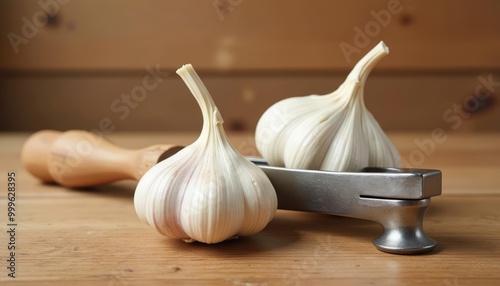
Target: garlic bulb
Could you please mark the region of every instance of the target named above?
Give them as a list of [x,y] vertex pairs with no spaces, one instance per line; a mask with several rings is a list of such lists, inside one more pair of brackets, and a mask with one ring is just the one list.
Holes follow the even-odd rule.
[[367,166],[388,167],[394,167],[399,166],[400,160],[397,150],[384,133],[374,118],[364,105],[363,94],[363,88],[367,77],[371,70],[378,61],[389,52],[385,44],[381,42],[359,61],[338,89],[330,94],[288,98],[273,105],[263,114],[258,123],[256,130],[256,145],[259,151],[269,164],[276,166],[282,166],[290,168],[340,171],[358,171]]
[[196,99],[202,111],[203,117],[203,126],[201,134],[197,140],[174,155],[151,168],[140,180],[136,189],[134,200],[135,208],[138,215],[144,222],[155,228],[163,235],[188,241],[198,241],[206,243],[217,243],[236,236],[247,236],[261,231],[275,215],[277,208],[277,199],[275,191],[270,181],[261,169],[239,154],[229,142],[222,126],[223,120],[208,91],[190,64],[176,70]]

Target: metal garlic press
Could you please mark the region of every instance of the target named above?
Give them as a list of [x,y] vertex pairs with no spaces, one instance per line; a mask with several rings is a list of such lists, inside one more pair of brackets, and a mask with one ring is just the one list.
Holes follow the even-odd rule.
[[[290,169],[269,166],[264,159],[248,158],[265,172],[273,184],[278,196],[278,207],[281,209],[324,213],[376,221],[384,227],[384,234],[372,242],[380,250],[391,253],[404,254],[420,253],[430,251],[436,246],[436,242],[425,235],[422,224],[425,212],[430,203],[430,198],[441,194],[441,172],[437,170],[382,168],[366,168],[359,172],[334,172]],[[173,145],[155,145],[139,150],[132,150],[120,148],[92,133],[79,130],[68,131],[63,133],[51,130],[42,130],[31,136],[23,147],[23,161],[29,172],[46,182],[55,182],[70,187],[94,186],[123,179],[140,179],[147,170],[160,161],[170,156],[183,147]],[[92,143],[91,153],[79,158],[79,163],[75,165],[69,150],[76,150],[81,142]]]
[[256,164],[264,171],[271,181],[277,193],[279,209],[322,213],[362,219],[378,222],[385,229],[381,236],[373,240],[373,244],[381,251],[397,254],[415,254],[427,252],[433,250],[437,243],[425,234],[423,228],[423,219],[430,202],[430,198],[441,194],[442,175],[440,170],[392,168],[365,168],[360,172],[341,172],[302,170],[269,166],[264,159],[257,158],[249,158],[252,162]]

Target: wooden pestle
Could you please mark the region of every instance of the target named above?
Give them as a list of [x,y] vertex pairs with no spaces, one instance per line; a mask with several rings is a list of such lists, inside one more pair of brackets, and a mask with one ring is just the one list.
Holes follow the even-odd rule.
[[182,146],[164,144],[150,146],[139,150],[133,150],[120,148],[104,138],[93,133],[81,130],[73,130],[62,132],[51,130],[42,130],[29,137],[22,149],[22,161],[27,170],[33,175],[45,182],[53,182],[70,187],[81,187],[98,185],[124,179],[130,179],[139,180],[145,172],[157,163],[173,155],[183,148]]

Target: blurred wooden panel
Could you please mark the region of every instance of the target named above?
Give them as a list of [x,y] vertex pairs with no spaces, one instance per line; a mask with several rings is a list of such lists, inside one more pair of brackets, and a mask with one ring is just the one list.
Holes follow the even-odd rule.
[[[500,0],[465,1],[442,0],[438,1],[383,0],[345,1],[338,0],[298,1],[277,0],[273,1],[217,0],[192,1],[174,0],[145,0],[141,1],[121,0],[57,0],[68,3],[55,5],[59,13],[50,19],[49,24],[23,33],[24,18],[33,24],[33,16],[43,15],[43,10],[37,1],[18,0],[14,1],[0,0],[0,71],[27,70],[140,70],[153,62],[172,69],[188,62],[203,70],[346,70],[370,48],[383,38],[391,49],[391,55],[382,61],[378,67],[382,70],[457,70],[500,69]],[[9,32],[25,38],[26,42],[18,45],[17,55],[9,39]],[[360,48],[347,58],[339,47],[342,42]],[[357,27],[368,36],[356,46]],[[227,3],[225,8],[214,8],[215,1]],[[52,0],[41,1],[58,3]]]
[[[12,76],[0,78],[0,130],[18,130],[29,131],[46,128],[61,129],[96,129],[103,118],[109,118],[116,126],[116,131],[197,131],[201,129],[201,113],[194,99],[182,81],[173,71],[163,77],[157,86],[143,95],[137,92],[143,84],[144,75],[98,76]],[[365,94],[366,105],[386,131],[430,131],[436,128],[458,131],[500,131],[500,105],[496,104],[495,88],[499,89],[500,78],[486,74],[480,76],[484,79],[490,79],[495,83],[489,100],[477,102],[476,89],[483,84],[477,74],[431,75],[380,74],[376,72],[368,79]],[[250,75],[226,76],[201,73],[202,77],[218,106],[225,120],[225,128],[229,130],[242,130],[253,131],[260,116],[273,103],[288,97],[312,94],[324,94],[335,90],[346,75],[335,73],[328,74]],[[471,113],[463,110],[465,105],[477,105],[477,112]],[[126,98],[134,91],[138,99]],[[480,88],[480,92],[486,92],[487,88]]]

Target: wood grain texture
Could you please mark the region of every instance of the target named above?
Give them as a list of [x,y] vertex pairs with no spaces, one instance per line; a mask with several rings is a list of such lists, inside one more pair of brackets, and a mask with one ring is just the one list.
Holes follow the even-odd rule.
[[[173,72],[183,64],[192,63],[205,81],[224,115],[229,129],[249,131],[253,130],[260,116],[271,104],[286,97],[331,92],[340,84],[356,61],[380,40],[384,40],[390,48],[390,54],[377,65],[366,86],[366,103],[386,131],[429,131],[435,128],[456,129],[460,131],[500,131],[497,99],[500,64],[500,20],[497,16],[500,4],[497,0],[455,1],[365,0],[361,1],[319,0],[314,2],[277,0],[273,1],[207,0],[200,1],[160,0],[133,1],[129,0],[70,0],[16,1],[0,0],[0,122],[0,131],[33,131],[44,128],[65,130],[75,128],[94,129],[102,118],[112,118],[120,131],[197,131],[202,118],[186,88]],[[122,97],[143,86],[146,68],[159,65],[165,79],[138,102],[133,102],[127,110]],[[480,77],[492,77],[488,88],[479,89],[492,95],[490,99],[479,103],[479,111],[466,120],[456,117],[455,105],[471,104],[470,97],[476,95]],[[358,49],[347,57],[340,47],[344,42]],[[221,19],[214,3],[227,3]],[[49,6],[58,13],[46,12],[40,3],[62,3]],[[10,43],[14,34],[25,39],[19,45]],[[359,44],[360,31],[369,35]],[[34,27],[33,20],[49,22]],[[446,119],[442,118],[450,108],[454,112]],[[396,7],[397,13],[390,12],[392,5]]]
[[[142,80],[149,74],[145,69],[137,75],[93,75],[75,76],[67,75],[51,76],[37,75],[0,77],[0,131],[33,131],[41,129],[97,129],[101,120],[108,117],[116,127],[116,131],[157,131],[166,132],[198,131],[201,127],[201,113],[196,102],[185,85],[174,71],[162,68],[160,69],[167,74],[158,85],[137,100],[129,98],[132,91],[143,86]],[[364,90],[366,106],[386,131],[432,131],[435,127],[460,132],[500,131],[500,104],[495,104],[498,100],[500,75],[484,73],[444,74],[384,74],[376,67],[373,74],[368,79]],[[272,104],[288,97],[331,93],[345,80],[347,73],[235,75],[200,74],[224,117],[226,129],[237,131],[253,131],[260,117]],[[481,93],[490,92],[489,100],[480,102],[475,95],[478,85]],[[464,112],[464,105],[477,103],[479,108],[471,114]],[[491,91],[484,87],[478,77],[492,81]],[[126,103],[123,98],[126,94],[132,103]]]
[[[381,233],[381,228],[372,222],[326,215],[285,211],[279,211],[275,219],[260,234],[215,245],[190,244],[162,237],[137,219],[133,205],[133,194],[135,183],[128,181],[86,189],[69,189],[51,185],[43,185],[25,171],[20,164],[20,147],[29,134],[3,132],[0,136],[0,185],[6,185],[6,171],[16,171],[18,175],[19,268],[15,283],[8,279],[3,266],[5,254],[5,218],[6,192],[0,192],[0,208],[2,233],[0,237],[0,280],[3,285],[217,285],[334,285],[498,285],[500,278],[500,179],[500,134],[477,135],[450,133],[418,167],[443,169],[443,195],[433,199],[425,220],[425,231],[440,243],[435,252],[428,255],[409,256],[391,255],[377,251],[370,241]],[[190,144],[197,136],[193,133],[116,133],[109,136],[113,142],[128,148],[137,148],[156,143]],[[405,158],[415,149],[414,142],[428,137],[427,133],[395,133],[389,135]],[[241,152],[248,155],[256,155],[251,134],[231,134],[230,139]]]
[[[49,70],[142,70],[145,66],[158,63],[169,68],[176,68],[189,61],[201,70],[342,70],[348,69],[353,58],[345,56],[339,45],[345,43],[355,47],[357,56],[363,54],[383,38],[392,50],[391,58],[379,64],[382,70],[463,70],[498,69],[500,64],[500,46],[498,9],[500,4],[494,0],[472,1],[420,1],[398,0],[357,1],[323,0],[312,3],[308,1],[216,1],[233,3],[221,19],[213,4],[214,0],[194,1],[170,0],[124,1],[72,0],[56,6],[59,12],[49,23],[23,33],[24,19],[33,23],[33,16],[44,14],[38,1],[0,1],[0,35],[0,71]],[[26,39],[25,43],[19,44],[17,55],[8,37],[10,32]],[[368,35],[356,46],[357,29]],[[373,16],[389,10],[389,4],[397,7],[387,16]]]

